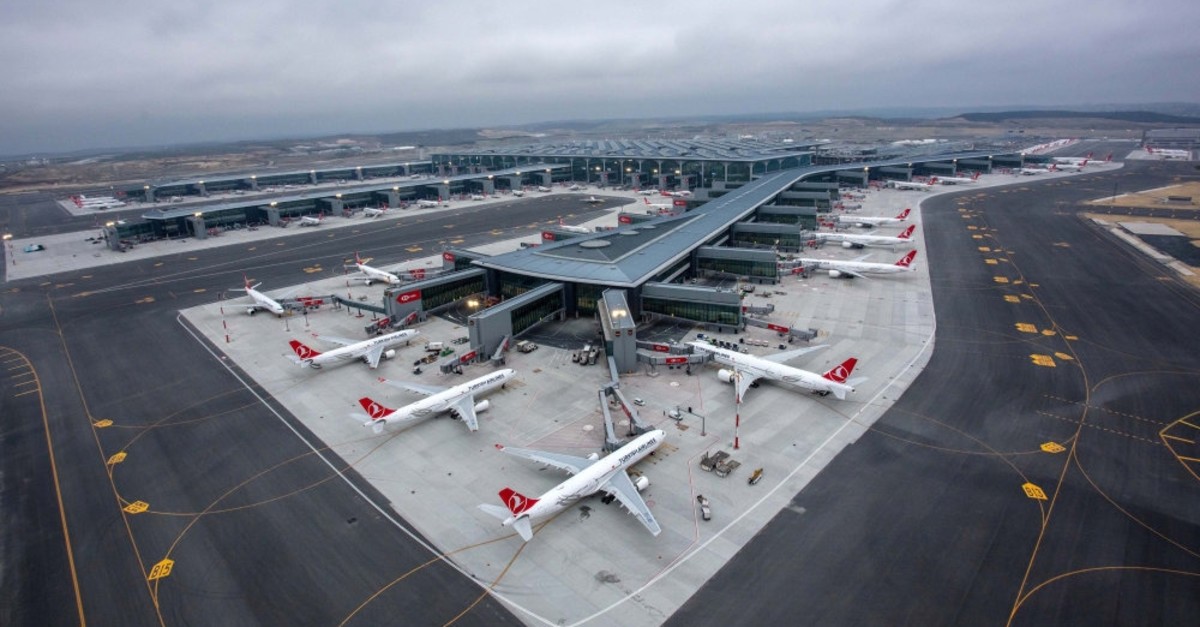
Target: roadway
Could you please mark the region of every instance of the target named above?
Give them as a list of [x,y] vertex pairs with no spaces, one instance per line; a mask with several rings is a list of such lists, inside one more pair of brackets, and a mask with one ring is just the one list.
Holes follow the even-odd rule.
[[786,624],[1194,624],[1200,613],[1200,424],[1200,388],[1200,340],[1194,329],[1200,308],[1200,295],[1167,270],[1075,215],[1086,210],[1079,202],[1105,195],[1117,180],[1124,190],[1152,188],[1197,175],[1190,165],[1141,161],[1118,170],[1051,181],[1015,180],[1013,186],[961,192],[925,200],[922,211],[937,319],[933,359],[907,392],[859,441],[841,454],[681,609],[667,621],[667,625]]
[[[222,291],[240,285],[245,272],[270,288],[313,279],[304,269],[320,266],[335,275],[355,250],[369,251],[381,265],[434,254],[444,244],[471,246],[530,233],[564,215],[573,223],[607,212],[582,206],[577,197],[554,196],[365,224],[360,228],[318,229],[254,244],[184,252],[164,257],[8,283],[0,296],[0,414],[5,417],[0,447],[0,503],[6,515],[0,564],[0,625],[217,623],[229,625],[304,623],[514,625],[521,623],[464,575],[433,556],[388,508],[378,509],[363,496],[385,503],[351,468],[342,479],[347,463],[323,449],[299,421],[238,379],[240,374],[192,338],[175,311],[213,300]],[[0,222],[22,237],[21,228],[50,228],[44,207],[5,196]]]

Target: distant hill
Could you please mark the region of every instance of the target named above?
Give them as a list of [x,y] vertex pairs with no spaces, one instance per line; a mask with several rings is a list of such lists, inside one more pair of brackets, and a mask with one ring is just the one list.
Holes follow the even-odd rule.
[[1147,111],[1075,111],[1053,110],[1024,110],[1018,111],[978,112],[960,114],[957,118],[973,122],[999,123],[1006,121],[1037,119],[1101,119],[1144,124],[1200,125],[1200,117],[1180,116]]

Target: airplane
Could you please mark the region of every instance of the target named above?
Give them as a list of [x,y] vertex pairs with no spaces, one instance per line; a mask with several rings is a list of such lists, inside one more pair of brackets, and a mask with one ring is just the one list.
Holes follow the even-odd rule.
[[517,190],[512,190],[512,195],[518,197],[523,197],[525,193],[523,190],[515,189]]
[[102,209],[123,207],[128,204],[113,197],[95,198],[89,198],[81,194],[70,198],[79,208],[92,209]]
[[478,194],[473,194],[470,196],[470,200],[475,201],[481,201],[485,200],[485,196]]
[[917,190],[926,191],[932,188],[937,182],[937,177],[932,177],[929,182],[912,181],[888,180],[888,186],[898,190]]
[[551,192],[552,190],[551,188],[543,186],[538,186],[537,189],[540,192]]
[[439,206],[440,202],[440,197],[438,201],[428,200],[417,200],[417,206],[423,208],[435,208]]
[[537,498],[529,498],[507,487],[498,493],[505,507],[481,503],[480,510],[502,521],[502,526],[512,526],[525,542],[531,541],[533,535],[531,525],[533,520],[549,517],[569,507],[581,499],[601,491],[617,500],[655,536],[661,534],[661,528],[638,491],[638,487],[626,472],[629,468],[656,450],[665,441],[665,432],[657,429],[641,435],[603,458],[596,456],[583,457],[508,447],[499,447],[502,452],[563,470],[573,475]]
[[805,267],[810,267],[817,270],[827,270],[831,278],[867,278],[866,274],[892,274],[915,271],[915,267],[911,265],[917,254],[917,250],[912,250],[894,264],[865,262],[865,256],[854,260],[847,261],[803,258],[799,260]]
[[972,177],[936,177],[936,182],[944,185],[969,184],[977,182],[981,174],[980,172],[976,172]]
[[569,190],[570,191],[578,191],[582,189],[578,184],[573,184],[568,188]]
[[1092,157],[1093,153],[1089,152],[1084,158],[1072,157],[1053,157],[1053,162],[1060,164],[1079,164],[1088,162]]
[[688,198],[693,195],[691,191],[685,190],[678,190],[680,191],[668,192],[663,192],[663,195],[671,197],[682,198]]
[[838,219],[839,223],[845,222],[858,227],[873,227],[897,224],[906,220],[912,209],[906,208],[894,217],[868,216],[853,216],[841,215]]
[[1175,149],[1155,149],[1148,145],[1145,145],[1145,150],[1148,154],[1157,156],[1163,159],[1174,159],[1187,160],[1191,158],[1191,151]]
[[656,212],[670,211],[673,209],[673,205],[664,203],[651,203],[648,198],[644,198],[644,204],[648,207],[652,209]]
[[1047,168],[1051,172],[1057,172],[1061,171],[1068,172],[1078,172],[1084,169],[1087,164],[1086,160],[1079,163],[1053,163]]
[[567,232],[574,233],[589,234],[594,232],[586,227],[570,225],[565,224],[561,218],[559,218],[557,229]]
[[312,226],[320,226],[322,222],[323,218],[323,213],[316,217],[308,216],[302,216],[299,221],[299,225],[303,227]]
[[397,275],[369,266],[359,255],[356,250],[354,265],[363,276],[357,278],[363,280],[368,287],[374,281],[379,281],[391,285],[397,285],[401,283],[400,279]]
[[382,432],[384,425],[408,422],[447,412],[463,420],[470,431],[479,431],[477,412],[484,412],[491,406],[487,400],[476,403],[475,395],[485,393],[498,387],[503,388],[507,382],[515,377],[516,371],[512,369],[502,369],[449,388],[429,386],[380,378],[380,382],[427,396],[427,398],[397,409],[388,408],[366,397],[359,400],[360,404],[368,414],[363,426],[371,426],[377,434]]
[[253,315],[259,310],[268,311],[278,316],[282,316],[285,311],[285,307],[275,300],[255,289],[262,283],[251,285],[249,279],[244,277],[245,281],[244,288],[234,288],[234,291],[243,291],[254,300],[254,304],[247,308],[247,315]]
[[387,207],[379,208],[372,208],[368,207],[363,209],[364,217],[376,218],[385,215],[387,211]]
[[1018,170],[1018,174],[1027,176],[1044,174],[1050,172],[1049,168],[1033,167],[1023,167]]
[[862,248],[866,246],[883,247],[890,247],[894,249],[901,246],[910,247],[916,243],[910,238],[916,226],[912,224],[896,237],[875,235],[871,233],[862,235],[842,233],[819,233],[815,236],[820,240],[840,242],[844,248]]
[[599,199],[594,196],[590,196],[583,201],[589,204],[601,204],[605,201],[603,199]]
[[323,366],[361,358],[372,369],[377,369],[380,359],[392,359],[395,355],[394,347],[402,343],[407,343],[420,332],[416,330],[407,329],[361,341],[322,335],[315,337],[341,345],[340,347],[323,353],[315,350],[296,340],[290,340],[289,344],[297,357],[294,361],[299,365],[319,369]]
[[738,403],[744,398],[746,392],[761,378],[788,383],[822,396],[832,393],[838,400],[844,400],[847,394],[855,391],[854,386],[864,379],[850,380],[849,377],[857,363],[857,359],[852,357],[824,373],[818,374],[787,365],[783,362],[798,356],[824,347],[824,345],[799,349],[761,357],[716,347],[700,340],[687,343],[700,352],[711,354],[715,362],[733,369],[720,369],[717,373],[719,380],[736,384]]
[[655,189],[643,189],[638,191],[639,194],[645,196],[651,196],[659,193],[659,191]]

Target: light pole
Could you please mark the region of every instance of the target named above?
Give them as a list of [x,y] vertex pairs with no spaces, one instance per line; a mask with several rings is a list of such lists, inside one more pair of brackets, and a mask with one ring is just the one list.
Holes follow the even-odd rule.
[[739,435],[740,421],[740,406],[741,388],[740,383],[742,376],[741,370],[735,370],[735,374],[734,378],[735,386],[735,434],[733,448],[737,451],[740,447]]
[[2,238],[7,248],[10,255],[10,261],[13,266],[17,265],[13,251],[12,244],[13,235],[10,233],[4,233]]

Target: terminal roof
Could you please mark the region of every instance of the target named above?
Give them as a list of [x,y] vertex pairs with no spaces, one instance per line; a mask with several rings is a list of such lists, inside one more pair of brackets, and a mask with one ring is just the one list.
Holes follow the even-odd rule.
[[616,140],[595,140],[502,147],[458,153],[467,156],[528,156],[550,158],[591,158],[654,160],[719,161],[728,162],[756,161],[809,154],[818,143],[803,143],[741,139],[635,140],[620,139]]

